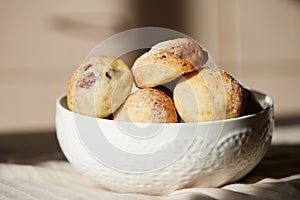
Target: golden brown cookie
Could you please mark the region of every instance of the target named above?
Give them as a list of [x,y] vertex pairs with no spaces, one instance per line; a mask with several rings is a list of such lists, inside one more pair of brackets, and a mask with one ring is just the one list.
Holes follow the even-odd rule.
[[91,59],[76,69],[68,83],[67,96],[68,106],[71,111],[81,114],[95,117],[104,118],[108,116],[116,110],[125,100],[129,95],[131,91],[133,83],[133,79],[132,74],[128,66],[120,59],[113,56],[98,56]]
[[133,73],[135,81],[138,87],[143,88],[154,87],[171,81],[183,74],[194,71],[204,65],[208,58],[207,52],[202,49],[198,44],[186,38],[177,39],[166,41],[158,44],[152,47],[150,51],[144,54],[136,60],[132,68]]
[[245,108],[245,96],[243,87],[231,76],[223,70],[216,68],[204,68],[199,72],[195,72],[188,74],[181,78],[175,87],[174,92],[174,102],[178,112],[182,119],[186,122],[195,122],[219,120],[232,118],[240,116]]
[[163,92],[159,90],[150,88],[146,88],[144,89],[138,90],[129,96],[125,103],[118,112],[114,120],[125,121],[137,122],[154,123],[177,123],[177,116],[175,107],[173,103],[172,99]]

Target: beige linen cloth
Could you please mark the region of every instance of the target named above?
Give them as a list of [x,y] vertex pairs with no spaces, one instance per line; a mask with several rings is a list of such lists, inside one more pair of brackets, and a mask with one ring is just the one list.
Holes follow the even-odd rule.
[[40,199],[44,200],[65,199],[82,199],[97,200],[101,199],[114,200],[184,200],[221,199],[286,199],[290,200],[295,199],[300,199],[300,174],[280,179],[271,179],[267,178],[253,184],[232,184],[219,188],[199,188],[183,189],[172,193],[167,196],[150,196],[138,194],[123,194],[107,191],[101,188],[92,180],[82,176],[66,161],[49,161],[34,165],[0,164],[0,199],[3,200],[9,199],[24,200]]

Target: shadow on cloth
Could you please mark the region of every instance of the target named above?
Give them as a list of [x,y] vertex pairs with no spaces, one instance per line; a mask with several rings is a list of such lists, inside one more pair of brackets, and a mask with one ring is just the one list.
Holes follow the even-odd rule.
[[271,145],[265,157],[251,172],[238,182],[245,183],[253,183],[258,181],[266,177],[271,178],[281,178],[289,176],[296,174],[300,174],[300,144],[298,145]]

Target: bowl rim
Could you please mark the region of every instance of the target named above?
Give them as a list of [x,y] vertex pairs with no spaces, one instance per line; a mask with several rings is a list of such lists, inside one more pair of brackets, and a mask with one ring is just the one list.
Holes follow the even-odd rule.
[[[198,125],[205,124],[218,123],[222,123],[236,121],[252,118],[263,113],[267,112],[274,107],[273,99],[271,97],[264,93],[259,91],[247,88],[249,90],[255,95],[256,94],[257,95],[264,96],[264,102],[268,105],[260,111],[256,113],[251,114],[238,117],[234,118],[219,120],[201,122],[197,122],[171,123],[152,123],[138,122],[118,121],[118,123],[128,123],[143,124],[147,124],[168,125]],[[118,120],[115,120],[100,118],[84,115],[77,113],[74,112],[70,110],[63,105],[62,104],[63,99],[66,99],[66,94],[61,94],[56,100],[56,113],[58,109],[73,115],[77,115],[81,117],[89,118],[95,120],[102,121],[108,123],[113,123],[117,121]]]

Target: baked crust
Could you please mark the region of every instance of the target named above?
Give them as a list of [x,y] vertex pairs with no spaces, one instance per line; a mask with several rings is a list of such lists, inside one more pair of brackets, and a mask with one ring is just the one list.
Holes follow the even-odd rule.
[[208,58],[208,53],[197,43],[187,38],[178,38],[176,39],[170,40],[159,43],[155,45],[151,48],[150,52],[155,52],[159,51],[164,50],[171,52],[192,64],[195,68],[199,68],[201,67],[207,62]]
[[151,49],[136,60],[132,68],[133,73],[135,81],[138,87],[142,88],[146,88],[158,86],[171,81],[177,78],[182,75],[190,72],[195,71],[200,68],[205,64],[208,59],[208,53],[204,50],[196,43],[186,38],[177,38],[179,39],[170,40],[156,44]]
[[182,77],[174,88],[174,102],[178,112],[182,119],[186,122],[192,122],[209,121],[227,119],[237,117],[241,115],[245,107],[245,93],[243,87],[231,76],[223,70],[216,68],[204,68],[199,72],[193,72]]
[[119,58],[112,56],[100,56],[92,58],[88,61],[77,68],[68,82],[67,97],[68,106],[70,110],[77,113],[95,117],[104,118],[108,116],[116,110],[125,100],[129,95],[131,91],[133,83],[133,79],[132,74],[128,66]]
[[159,90],[150,88],[146,88],[137,91],[130,95],[122,107],[118,112],[114,120],[125,121],[137,122],[154,123],[177,123],[177,116],[176,109],[173,103],[172,99],[163,92]]
[[142,88],[146,88],[158,86],[171,81],[183,74],[194,71],[197,69],[187,61],[181,58],[177,55],[171,52],[163,50],[159,52],[153,53],[149,52],[143,55],[136,60],[132,68],[133,76],[134,74],[134,79],[138,87]]

